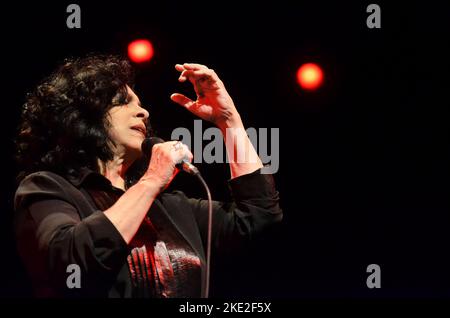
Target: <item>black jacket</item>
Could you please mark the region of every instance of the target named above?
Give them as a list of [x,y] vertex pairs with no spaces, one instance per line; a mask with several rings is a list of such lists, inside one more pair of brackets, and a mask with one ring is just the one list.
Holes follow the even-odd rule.
[[[65,177],[46,171],[36,172],[26,177],[18,187],[15,198],[15,213],[16,235],[19,252],[32,279],[37,296],[62,296],[133,297],[130,275],[126,259],[131,250],[115,227],[94,202],[88,190],[93,189],[100,190],[107,194],[120,196],[123,191],[112,186],[109,180],[99,174],[86,169],[81,172],[78,177]],[[213,201],[213,238],[212,249],[215,254],[225,253],[273,223],[278,222],[282,219],[282,212],[279,206],[279,199],[272,176],[262,174],[258,171],[229,180],[233,201],[229,203]],[[152,205],[148,213],[149,218],[155,212],[165,216],[200,258],[202,283],[205,278],[205,254],[207,230],[207,200],[187,198],[182,192],[177,191],[170,193],[161,193]],[[82,289],[68,289],[66,283],[69,274],[66,270],[69,264],[79,264],[82,275]]]

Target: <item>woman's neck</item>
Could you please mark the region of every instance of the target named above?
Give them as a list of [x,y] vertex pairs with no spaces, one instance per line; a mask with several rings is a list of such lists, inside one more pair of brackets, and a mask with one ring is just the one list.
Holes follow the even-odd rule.
[[128,166],[122,158],[114,158],[114,159],[105,163],[101,162],[99,163],[100,169],[100,173],[108,179],[114,187],[121,188],[119,189],[125,190],[125,174],[128,168]]

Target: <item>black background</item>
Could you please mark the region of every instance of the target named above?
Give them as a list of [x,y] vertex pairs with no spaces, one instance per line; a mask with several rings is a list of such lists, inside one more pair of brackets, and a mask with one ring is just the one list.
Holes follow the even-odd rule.
[[[178,84],[174,63],[197,62],[215,69],[226,85],[247,127],[280,128],[280,168],[275,176],[285,216],[282,226],[270,232],[244,255],[213,267],[213,296],[260,296],[302,298],[410,298],[441,298],[450,296],[449,251],[449,106],[446,81],[449,73],[449,10],[439,2],[378,2],[382,12],[382,29],[367,29],[366,22],[368,1],[298,1],[294,4],[280,1],[262,2],[218,2],[130,1],[119,3],[77,1],[81,8],[82,29],[67,29],[66,24],[68,2],[13,3],[3,7],[1,23],[2,41],[2,92],[1,131],[3,150],[0,242],[2,247],[0,297],[24,297],[32,295],[29,284],[15,252],[12,225],[15,168],[13,159],[14,137],[25,95],[67,57],[83,55],[90,52],[125,54],[128,42],[138,37],[148,37],[155,45],[155,56],[149,64],[137,66],[136,92],[150,111],[152,124],[160,137],[169,139],[172,130],[177,127],[193,128],[194,116],[169,100],[170,93],[181,92],[192,95],[190,84]],[[295,84],[296,69],[305,62],[318,62],[325,71],[325,85],[316,92],[305,93]],[[226,165],[199,164],[199,168],[210,186],[215,199],[229,200],[226,181],[230,177]],[[196,197],[204,196],[201,186],[193,179],[180,175],[172,186]],[[381,265],[381,289],[371,290],[366,287],[366,267],[373,263]]]

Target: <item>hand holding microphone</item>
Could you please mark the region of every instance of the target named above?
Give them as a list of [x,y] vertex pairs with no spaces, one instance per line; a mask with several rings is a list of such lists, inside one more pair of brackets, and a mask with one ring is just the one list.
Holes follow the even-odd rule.
[[151,179],[159,184],[161,191],[165,189],[180,170],[183,170],[191,174],[197,174],[198,172],[197,168],[190,163],[194,157],[187,146],[179,141],[171,141],[165,142],[161,138],[155,137],[144,139],[141,147],[142,151],[145,156],[150,156],[150,162],[147,171],[141,179]]

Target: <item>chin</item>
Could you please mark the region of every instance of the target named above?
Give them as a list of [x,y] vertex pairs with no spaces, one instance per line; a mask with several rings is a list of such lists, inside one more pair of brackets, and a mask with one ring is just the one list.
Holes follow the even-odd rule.
[[134,145],[130,145],[129,150],[129,151],[133,152],[137,152],[141,153],[142,151],[142,150],[141,146],[144,139],[141,140],[135,143],[132,144]]
[[144,138],[133,138],[133,140],[130,140],[126,147],[127,148],[127,152],[132,153],[140,153],[142,152],[141,147],[142,143],[144,140]]

